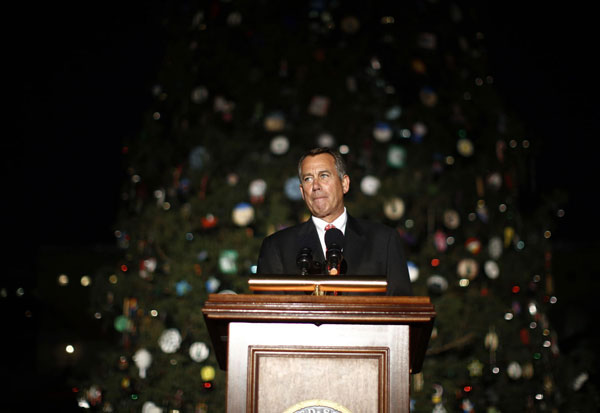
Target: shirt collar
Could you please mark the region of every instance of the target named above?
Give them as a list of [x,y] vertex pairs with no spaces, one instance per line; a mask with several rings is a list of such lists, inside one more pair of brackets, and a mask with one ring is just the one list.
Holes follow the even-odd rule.
[[[342,214],[331,223],[338,229],[342,231],[345,235],[345,231],[347,220],[347,212],[345,206]],[[320,235],[324,234],[324,228],[330,223],[312,215],[313,224],[314,223]]]

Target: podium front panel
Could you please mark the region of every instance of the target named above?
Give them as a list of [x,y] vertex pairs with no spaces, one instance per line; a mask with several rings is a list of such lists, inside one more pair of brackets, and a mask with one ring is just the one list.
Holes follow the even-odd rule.
[[318,406],[328,407],[332,412],[409,412],[409,327],[405,325],[304,324],[290,323],[252,323],[234,322],[229,324],[227,411],[232,412],[290,413]]

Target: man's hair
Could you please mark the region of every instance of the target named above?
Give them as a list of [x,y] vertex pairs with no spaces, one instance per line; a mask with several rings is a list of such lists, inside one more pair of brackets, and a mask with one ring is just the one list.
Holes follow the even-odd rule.
[[341,155],[338,151],[325,147],[321,147],[319,148],[315,148],[310,150],[300,157],[298,164],[298,175],[300,180],[302,181],[302,163],[307,157],[311,156],[315,156],[321,154],[329,154],[334,158],[336,170],[340,180],[347,174],[346,167],[345,163]]

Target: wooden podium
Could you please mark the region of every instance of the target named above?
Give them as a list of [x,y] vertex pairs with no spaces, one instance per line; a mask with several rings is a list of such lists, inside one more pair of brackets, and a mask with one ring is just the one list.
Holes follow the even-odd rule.
[[428,297],[410,297],[323,295],[211,294],[202,310],[220,367],[227,370],[227,412],[280,413],[308,413],[327,412],[334,413],[409,412],[409,374],[420,372],[436,313]]

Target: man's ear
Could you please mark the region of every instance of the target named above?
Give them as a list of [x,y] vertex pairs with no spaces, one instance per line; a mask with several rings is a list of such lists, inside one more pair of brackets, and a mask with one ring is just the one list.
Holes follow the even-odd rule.
[[344,176],[342,179],[342,185],[343,193],[345,194],[349,191],[350,185],[350,179],[348,175],[344,175]]
[[302,185],[299,186],[300,188],[301,195],[303,200],[305,200],[305,196]]

